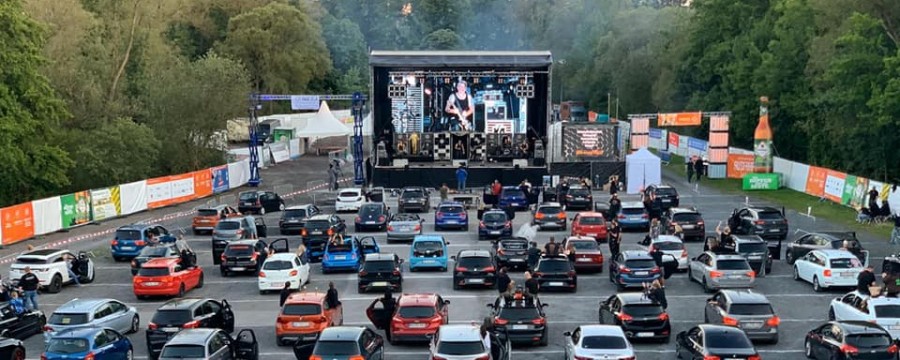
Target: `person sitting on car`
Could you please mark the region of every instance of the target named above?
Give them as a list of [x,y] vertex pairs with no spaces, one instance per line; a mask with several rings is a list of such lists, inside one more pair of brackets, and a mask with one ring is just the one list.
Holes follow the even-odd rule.
[[17,316],[20,316],[26,312],[26,308],[23,300],[19,297],[18,292],[12,291],[14,292],[10,292],[10,298],[9,303]]

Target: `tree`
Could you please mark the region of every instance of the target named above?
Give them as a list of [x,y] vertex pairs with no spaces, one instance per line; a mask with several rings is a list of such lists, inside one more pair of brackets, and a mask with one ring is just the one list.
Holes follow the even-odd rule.
[[68,132],[63,145],[70,150],[71,157],[76,160],[76,165],[71,171],[72,182],[69,191],[77,191],[91,188],[102,187],[145,179],[157,174],[156,168],[162,143],[152,129],[144,125],[138,124],[129,119],[114,119],[96,129],[86,130],[74,129]]
[[317,22],[307,14],[292,6],[280,3],[272,3],[264,7],[256,8],[231,19],[227,36],[217,47],[219,53],[237,60],[244,64],[249,72],[254,89],[270,93],[304,93],[311,81],[324,78],[331,68],[330,54],[323,40],[321,28]]
[[0,50],[0,78],[5,79],[0,85],[0,162],[5,166],[0,176],[0,203],[7,205],[52,194],[70,183],[65,173],[72,165],[72,161],[56,143],[55,129],[67,115],[63,102],[57,98],[47,79],[38,72],[45,60],[40,54],[45,41],[43,29],[32,19],[27,16],[19,0],[0,1],[0,33],[4,34]]
[[333,61],[333,70],[329,75],[337,93],[351,93],[355,91],[365,91],[368,80],[368,58],[365,40],[358,26],[348,19],[339,19],[327,14],[323,19],[323,34]]
[[427,50],[454,50],[460,48],[461,39],[454,31],[447,29],[440,29],[442,30],[437,30],[427,35],[423,40],[421,48]]

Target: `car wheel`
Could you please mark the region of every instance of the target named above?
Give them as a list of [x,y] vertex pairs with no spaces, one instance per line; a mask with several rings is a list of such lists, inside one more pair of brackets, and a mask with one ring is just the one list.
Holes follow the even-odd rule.
[[702,285],[704,292],[709,293],[710,293],[713,291],[708,285],[708,283],[706,277],[704,277],[702,283]]
[[259,211],[259,215],[265,215],[266,211],[264,206],[261,206]]
[[50,293],[58,293],[61,291],[62,283],[62,279],[61,275],[57,274],[52,277],[51,282],[47,288],[47,292]]
[[539,345],[543,347],[544,346],[548,346],[548,334],[546,328],[542,334]]
[[179,298],[184,297],[185,293],[185,286],[182,282],[182,284],[180,284],[179,291],[177,297]]
[[461,288],[457,282],[456,279],[453,279],[453,290],[460,290]]
[[287,345],[283,338],[279,337],[277,337],[276,340],[276,345],[279,346],[285,346]]
[[200,277],[198,283],[196,287],[197,288],[202,288],[204,284],[204,276],[202,272],[200,275]]
[[779,339],[780,338],[776,337],[770,341],[769,342],[770,345],[777,345],[779,341]]
[[785,256],[786,260],[789,265],[793,265],[795,262],[794,258],[793,257],[793,252],[789,250],[787,250]]
[[259,290],[259,294],[261,295],[265,295],[267,293],[266,290]]
[[692,275],[692,271],[690,266],[688,266],[687,273],[689,282],[693,282],[694,280],[693,276]]
[[801,279],[799,275],[799,271],[797,267],[795,266],[794,265],[793,272],[793,279],[796,281],[800,281]]
[[816,275],[813,279],[813,290],[816,292],[821,292],[825,289],[823,288],[822,288]]
[[229,272],[227,270],[220,268],[220,273],[222,277],[227,277],[229,276]]
[[280,203],[279,206],[279,211],[284,211],[285,207],[285,204],[284,203]]
[[442,269],[441,267],[441,272],[447,272],[447,267],[443,267]]
[[24,348],[22,347],[17,347],[12,354],[11,359],[14,360],[25,360],[26,358],[26,352]]
[[811,343],[810,345],[808,338],[807,340],[806,338],[804,347],[805,349],[805,356],[808,358],[812,359],[813,357],[813,353],[811,347]]
[[834,309],[835,308],[831,307],[828,312],[828,320],[830,321],[834,321],[835,319],[835,314]]
[[85,283],[91,283],[94,281],[96,272],[94,270],[92,265],[89,270],[90,274],[90,276],[82,282]]
[[140,320],[139,315],[135,315],[132,320],[131,328],[130,328],[128,333],[131,334],[136,333],[139,331],[140,325]]

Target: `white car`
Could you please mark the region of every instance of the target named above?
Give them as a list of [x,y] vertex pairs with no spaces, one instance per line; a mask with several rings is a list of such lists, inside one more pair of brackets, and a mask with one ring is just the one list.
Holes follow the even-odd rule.
[[566,341],[564,359],[568,360],[583,359],[603,359],[634,360],[636,357],[632,344],[628,341],[621,327],[614,325],[586,325],[577,327],[574,331],[564,333]]
[[872,322],[878,324],[890,333],[892,338],[896,339],[900,339],[900,298],[882,296],[876,297],[860,294],[857,290],[831,300],[828,316],[828,320],[833,321],[835,320],[840,321],[852,320]]
[[310,267],[309,263],[294,253],[277,253],[267,257],[258,275],[258,287],[261,294],[271,291],[280,291],[286,282],[291,281],[291,289],[299,289],[309,282],[310,271]]
[[358,211],[365,201],[365,198],[361,188],[345,188],[339,190],[336,200],[335,205],[335,211]]
[[659,247],[664,254],[671,255],[677,259],[678,263],[678,270],[687,271],[690,261],[688,252],[681,238],[671,235],[660,235],[658,238],[650,240],[649,244],[644,243],[646,251],[650,251],[651,247]]
[[820,249],[809,252],[794,263],[794,279],[806,281],[812,283],[814,290],[818,292],[831,287],[857,287],[857,276],[864,266],[855,255],[845,250],[831,249]]
[[[66,259],[66,255],[72,259],[76,258],[74,254],[68,250],[54,249],[42,249],[28,252],[18,256],[10,268],[9,277],[10,281],[18,281],[25,273],[24,269],[29,266],[33,272],[38,278],[40,282],[40,286],[45,289],[50,293],[58,293],[65,284],[74,283],[74,279],[70,278]],[[93,281],[94,277],[94,264],[88,257],[83,258],[78,261],[87,263],[81,268],[86,270],[87,274],[80,277],[82,283],[88,283]]]

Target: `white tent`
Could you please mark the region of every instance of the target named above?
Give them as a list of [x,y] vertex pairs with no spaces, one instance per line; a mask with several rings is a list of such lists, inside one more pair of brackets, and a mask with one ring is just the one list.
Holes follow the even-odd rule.
[[646,148],[642,148],[626,157],[627,194],[637,194],[644,188],[649,185],[656,185],[661,184],[661,159],[646,149]]
[[332,114],[326,102],[323,101],[316,115],[306,121],[305,126],[298,128],[297,137],[304,138],[319,138],[337,136],[347,136],[353,133]]

